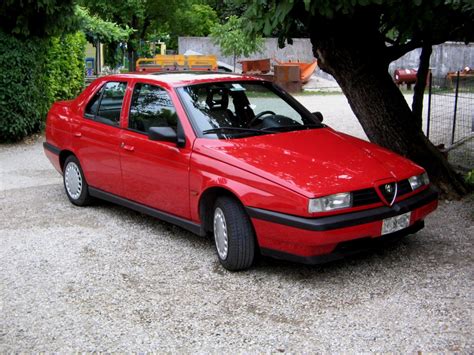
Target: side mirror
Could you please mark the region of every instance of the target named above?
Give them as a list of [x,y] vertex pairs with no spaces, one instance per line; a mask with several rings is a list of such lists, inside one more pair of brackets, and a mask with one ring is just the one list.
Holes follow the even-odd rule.
[[177,143],[177,134],[173,128],[169,127],[150,127],[148,131],[148,136],[149,140],[156,141],[161,141]]
[[313,112],[312,114],[321,122],[323,122],[323,117],[322,113],[318,111],[319,112]]

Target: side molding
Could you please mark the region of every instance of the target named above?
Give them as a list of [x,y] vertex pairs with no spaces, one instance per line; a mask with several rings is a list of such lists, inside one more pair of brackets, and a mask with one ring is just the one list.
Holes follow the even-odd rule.
[[43,142],[43,148],[53,153],[54,154],[59,155],[61,150],[57,147],[47,142]]
[[172,215],[161,211],[112,194],[89,186],[89,192],[91,196],[117,204],[131,209],[136,211],[159,219],[166,222],[174,224],[193,233],[202,236],[206,234],[201,230],[201,225],[190,221],[183,218]]

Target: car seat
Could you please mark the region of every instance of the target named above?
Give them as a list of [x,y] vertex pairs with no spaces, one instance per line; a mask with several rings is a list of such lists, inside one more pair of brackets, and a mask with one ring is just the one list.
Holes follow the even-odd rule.
[[219,127],[224,127],[235,126],[236,121],[234,115],[230,109],[228,109],[229,97],[227,90],[223,88],[210,88],[207,94],[206,103],[209,108],[212,118],[217,122]]

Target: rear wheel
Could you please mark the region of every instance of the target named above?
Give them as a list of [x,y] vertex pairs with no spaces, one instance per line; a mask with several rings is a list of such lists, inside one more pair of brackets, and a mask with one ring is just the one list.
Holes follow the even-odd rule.
[[66,160],[64,164],[63,176],[63,180],[66,193],[71,203],[78,206],[85,206],[91,203],[91,198],[89,194],[88,185],[84,176],[82,169],[78,160],[75,156],[71,155]]
[[227,269],[233,271],[241,270],[249,268],[254,263],[256,246],[255,236],[251,222],[242,205],[230,197],[219,197],[215,203],[213,217],[213,227],[214,239],[218,257],[221,264]]

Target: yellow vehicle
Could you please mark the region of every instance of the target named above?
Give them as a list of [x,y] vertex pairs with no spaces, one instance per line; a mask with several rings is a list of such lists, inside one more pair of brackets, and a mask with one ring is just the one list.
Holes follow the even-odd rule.
[[141,72],[153,72],[176,71],[217,71],[218,68],[216,56],[212,55],[156,55],[152,58],[139,58],[136,62],[136,71]]

